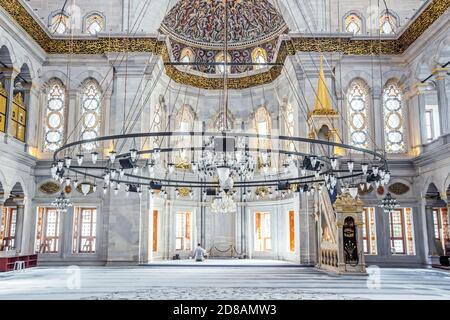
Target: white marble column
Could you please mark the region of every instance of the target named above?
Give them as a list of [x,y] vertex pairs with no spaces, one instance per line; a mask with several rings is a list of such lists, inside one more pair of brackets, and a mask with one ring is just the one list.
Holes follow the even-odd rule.
[[445,134],[449,133],[449,119],[450,115],[447,96],[446,91],[446,82],[447,72],[449,72],[449,68],[438,68],[433,70],[433,74],[435,78],[438,98],[439,113],[440,115],[439,120],[440,118],[441,135],[445,135]]

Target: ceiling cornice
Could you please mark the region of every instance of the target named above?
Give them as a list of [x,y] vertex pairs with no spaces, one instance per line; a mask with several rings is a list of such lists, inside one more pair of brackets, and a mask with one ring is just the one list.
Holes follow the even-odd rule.
[[[284,42],[277,61],[282,63],[288,55],[293,55],[297,52],[338,52],[350,55],[366,55],[379,54],[398,55],[402,54],[438,19],[450,8],[450,0],[433,0],[417,17],[398,38],[386,39],[363,39],[344,37],[309,37],[295,36]],[[74,39],[50,36],[20,2],[19,0],[0,0],[0,5],[37,43],[41,48],[49,54],[102,54],[110,52],[145,52],[160,55],[167,61],[166,46],[165,42],[155,37],[104,37],[80,39]],[[197,76],[182,71],[172,66],[166,65],[166,72],[174,81],[206,89],[219,89],[223,87],[223,80]],[[245,77],[229,79],[231,89],[246,88],[271,82],[281,74],[281,67],[274,67],[269,71]]]

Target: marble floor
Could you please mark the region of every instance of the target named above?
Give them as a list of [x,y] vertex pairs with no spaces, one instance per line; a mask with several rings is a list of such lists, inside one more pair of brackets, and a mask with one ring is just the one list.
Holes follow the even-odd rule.
[[317,300],[332,299],[344,300],[349,299],[441,299],[450,300],[450,273],[443,271],[427,269],[385,269],[369,268],[369,276],[337,276],[317,271],[313,268],[299,267],[289,263],[282,263],[278,261],[237,261],[233,260],[223,261],[211,260],[200,266],[193,265],[191,261],[156,264],[135,267],[39,267],[16,273],[12,272],[0,273],[0,299],[158,299],[194,299],[198,300],[209,299],[241,299],[245,300],[286,299],[290,300],[309,299]]

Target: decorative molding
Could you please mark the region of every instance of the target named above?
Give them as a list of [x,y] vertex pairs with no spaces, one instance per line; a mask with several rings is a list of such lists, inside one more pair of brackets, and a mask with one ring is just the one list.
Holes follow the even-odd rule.
[[45,194],[52,195],[60,192],[61,189],[59,185],[56,183],[52,181],[47,181],[49,182],[44,183],[39,187],[39,191],[40,191]]
[[[283,42],[277,59],[277,63],[283,63],[288,55],[293,55],[297,52],[339,52],[349,55],[362,55],[381,54],[398,55],[403,53],[440,17],[450,8],[450,0],[433,0],[397,39],[386,39],[382,40],[376,39],[337,38],[321,37],[317,38],[305,37],[295,37]],[[48,54],[103,54],[109,52],[144,52],[162,55],[163,61],[167,63],[169,59],[165,42],[159,40],[155,37],[138,37],[134,38],[118,37],[90,39],[62,39],[52,38],[18,0],[0,0],[0,5]],[[202,77],[183,72],[172,66],[166,64],[166,74],[176,82],[205,89],[219,89],[223,87],[223,79]],[[228,78],[230,89],[243,89],[271,82],[281,74],[282,67],[276,66],[265,72],[240,78]]]
[[334,206],[335,210],[340,213],[355,213],[362,212],[363,208],[363,202],[357,196],[355,200],[348,192],[347,192],[338,196],[333,206]]
[[397,195],[401,195],[405,194],[410,190],[409,186],[399,182],[398,182],[389,186],[388,190],[393,194]]

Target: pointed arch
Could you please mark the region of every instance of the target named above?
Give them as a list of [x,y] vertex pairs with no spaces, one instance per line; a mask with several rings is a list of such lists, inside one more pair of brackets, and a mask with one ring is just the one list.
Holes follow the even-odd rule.
[[[82,83],[81,102],[81,139],[85,140],[97,138],[99,136],[101,127],[101,117],[102,113],[101,106],[101,90],[100,86],[96,80],[92,78],[88,78]],[[91,151],[97,147],[97,143],[89,143],[83,144],[83,148],[87,151]]]
[[347,101],[348,137],[348,143],[353,146],[357,147],[366,148],[369,146],[369,94],[368,84],[363,80],[358,78],[353,80],[349,85],[346,96]]
[[52,78],[46,85],[46,108],[44,116],[45,117],[43,137],[43,148],[44,152],[54,152],[62,146],[65,137],[66,97],[66,88],[60,79],[56,78]]
[[403,103],[403,94],[396,79],[391,79],[386,84],[383,91],[383,104],[384,132],[385,149],[387,153],[394,154],[402,153],[406,152],[405,133],[405,129],[404,127],[405,121]]

